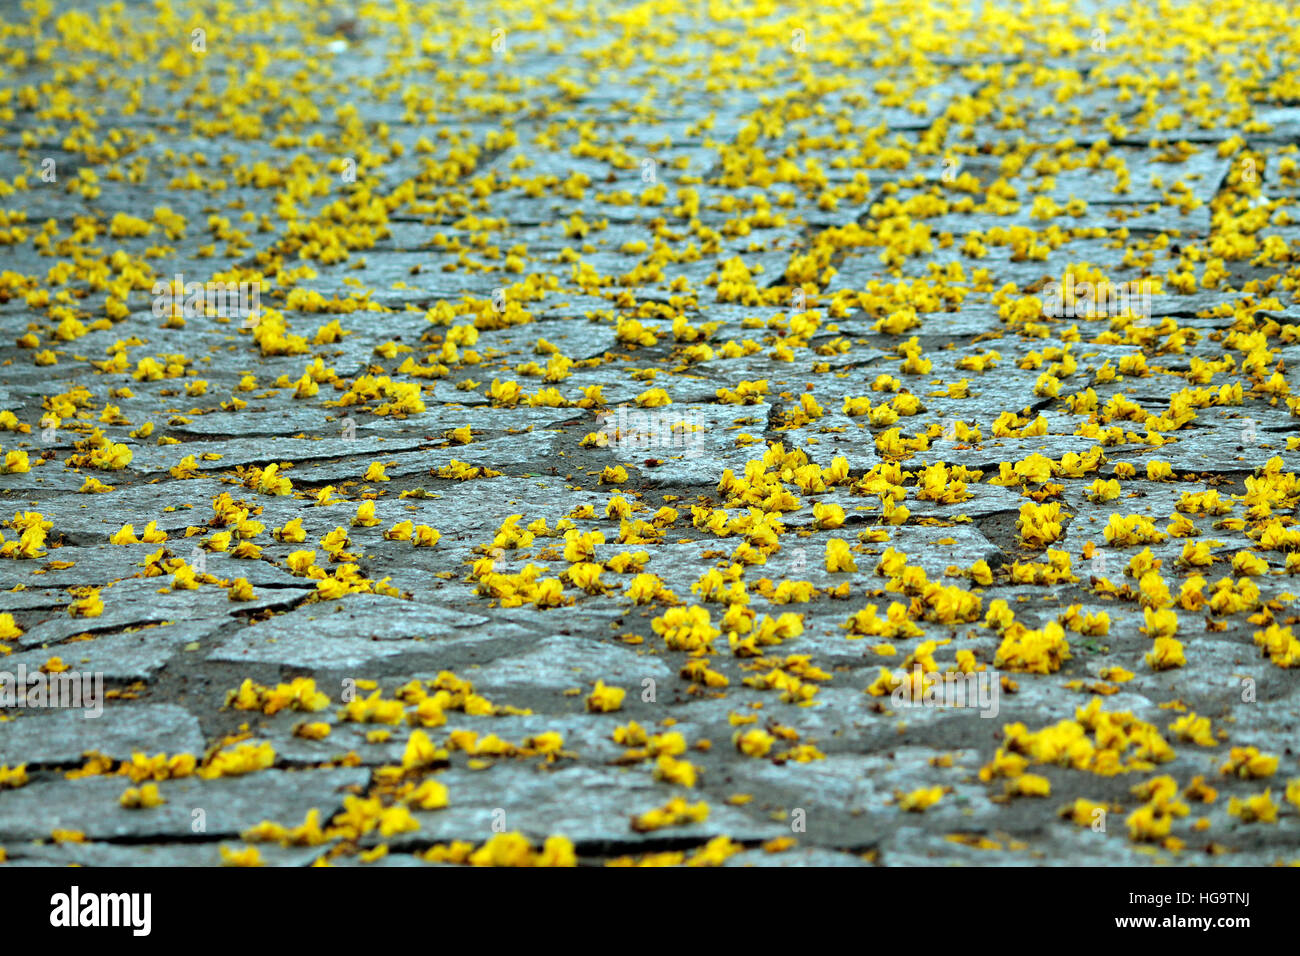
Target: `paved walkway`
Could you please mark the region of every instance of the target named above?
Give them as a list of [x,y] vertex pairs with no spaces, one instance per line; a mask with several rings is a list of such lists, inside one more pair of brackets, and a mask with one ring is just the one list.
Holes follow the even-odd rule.
[[1070,3],[1060,15],[984,2],[976,25],[966,3],[296,4],[171,5],[37,3],[12,6],[0,31],[0,363],[0,670],[0,838],[10,864],[724,863],[730,865],[1274,863],[1300,857],[1296,609],[1300,226],[1300,22],[1288,4],[1175,4],[1158,16]]

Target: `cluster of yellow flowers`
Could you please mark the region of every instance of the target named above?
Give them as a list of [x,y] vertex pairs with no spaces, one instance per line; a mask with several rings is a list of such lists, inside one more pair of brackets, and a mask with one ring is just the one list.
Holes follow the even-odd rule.
[[[663,657],[689,698],[744,701],[727,757],[794,763],[820,760],[819,740],[790,725],[837,700],[838,646],[867,659],[902,657],[911,676],[880,668],[855,705],[882,714],[884,695],[939,673],[999,668],[1008,694],[1023,681],[1092,695],[1074,716],[1034,731],[1013,723],[980,778],[1011,798],[1050,795],[1033,763],[1110,774],[1148,772],[1176,755],[1152,723],[1099,709],[1102,696],[1177,686],[1179,668],[1209,667],[1201,635],[1251,626],[1262,660],[1288,670],[1300,660],[1286,583],[1300,572],[1298,441],[1278,424],[1300,417],[1287,350],[1300,341],[1291,313],[1300,282],[1288,236],[1300,164],[1259,105],[1296,100],[1292,10],[1232,2],[1210,19],[1128,9],[1118,55],[1090,46],[1075,11],[996,8],[979,19],[935,5],[836,14],[836,43],[801,42],[829,21],[811,6],[740,3],[667,31],[680,3],[620,11],[610,83],[659,77],[669,93],[637,104],[632,121],[654,124],[687,93],[700,109],[640,156],[622,127],[591,116],[519,125],[523,113],[586,110],[588,73],[489,68],[535,54],[563,57],[609,28],[560,9],[510,26],[527,39],[507,51],[479,43],[469,14],[400,3],[375,18],[373,35],[411,47],[324,118],[311,71],[281,83],[263,41],[228,50],[222,108],[175,117],[179,131],[210,142],[268,142],[291,162],[148,143],[133,125],[144,86],[116,54],[125,10],[53,12],[40,0],[0,40],[12,87],[0,90],[0,119],[33,118],[17,135],[18,175],[0,181],[0,244],[50,268],[0,272],[0,300],[26,308],[5,360],[41,383],[29,408],[0,409],[0,483],[24,499],[63,480],[119,515],[95,537],[130,567],[109,579],[80,579],[56,605],[96,634],[117,577],[160,578],[161,594],[251,602],[273,590],[255,570],[286,569],[306,602],[410,598],[431,573],[466,601],[549,620],[601,623],[601,638]],[[415,831],[415,812],[448,805],[436,769],[503,758],[569,759],[559,731],[426,734],[456,718],[520,715],[449,671],[389,693],[361,679],[338,713],[377,744],[410,727],[400,766],[383,766],[328,824],[315,809],[296,827],[263,822],[245,840],[307,846]],[[241,731],[204,755],[90,757],[79,772],[129,775],[123,807],[158,807],[169,778],[234,776],[274,766],[275,748]],[[134,308],[181,251],[212,262],[212,281],[254,288],[268,299],[243,326],[218,309]],[[15,513],[0,553],[33,577],[70,570],[80,524]],[[652,732],[631,721],[612,732],[627,764],[667,786],[695,787],[699,774],[670,718]],[[430,848],[424,859],[478,865],[574,865],[573,844],[510,833]],[[307,434],[237,457],[199,437],[235,433],[267,411],[344,429],[296,460],[271,460]],[[1179,849],[1171,828],[1210,788],[1179,789],[1171,773],[1137,785],[1129,836]],[[308,676],[267,686],[246,678],[224,703],[252,720],[328,710],[331,698]],[[57,187],[88,210],[67,220],[33,213],[37,160],[53,141],[81,167]],[[427,230],[421,261],[379,290],[366,263],[403,228]],[[671,440],[624,455],[635,433],[590,429],[615,401],[650,411]],[[596,723],[638,706],[623,687],[587,672],[568,696]],[[705,823],[709,807],[677,797],[631,819],[636,831]],[[1206,748],[1226,744],[1235,722],[1178,711],[1173,738]],[[188,98],[203,102],[206,72],[174,50],[154,65]],[[723,836],[698,849],[619,861],[717,865],[742,849]],[[148,177],[187,200],[124,212],[117,189]],[[493,458],[503,434],[556,450],[524,472]],[[1233,747],[1223,772],[1236,781],[1271,776],[1276,759]],[[167,515],[212,481],[229,488],[184,532]],[[561,249],[522,235],[518,202],[545,206]],[[714,128],[716,105],[777,82],[787,90]],[[1273,822],[1280,811],[1268,792],[1231,800],[1228,812],[1244,822]],[[940,784],[894,793],[898,812],[926,812],[950,791]],[[533,481],[547,468],[546,494],[581,499],[566,517],[540,516]],[[139,514],[120,491],[158,480],[164,514]],[[214,355],[163,352],[199,326],[219,333]],[[846,48],[883,71],[860,91],[841,75]],[[1192,48],[1179,83],[1134,67]],[[446,508],[491,512],[491,525],[469,543]],[[237,5],[210,13],[224,29],[275,24]],[[706,427],[658,417],[705,400],[719,415]],[[72,90],[93,78],[118,112],[83,109]],[[1061,814],[1080,825],[1118,805],[1077,797]],[[1105,298],[1133,275],[1161,308]],[[22,85],[24,70],[57,60],[68,83]],[[27,607],[0,614],[0,643],[23,637]],[[402,452],[439,455],[415,488]],[[203,556],[244,562],[245,576],[208,575]],[[304,717],[294,734],[323,741],[332,724]],[[327,39],[308,18],[296,26],[309,50]],[[395,552],[420,574],[380,576]],[[24,766],[0,767],[0,787],[26,783]],[[230,863],[262,862],[253,847],[221,852]],[[707,453],[685,462],[684,438],[703,440]],[[683,43],[707,18],[710,44]],[[1211,142],[1185,129],[1237,129]],[[435,126],[413,143],[394,127]],[[1240,429],[1241,441],[1199,442]]]

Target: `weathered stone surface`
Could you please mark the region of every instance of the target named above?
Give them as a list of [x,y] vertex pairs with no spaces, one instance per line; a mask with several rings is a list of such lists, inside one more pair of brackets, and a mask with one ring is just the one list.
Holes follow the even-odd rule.
[[183,707],[172,704],[135,704],[107,701],[101,715],[95,718],[76,710],[45,712],[33,711],[23,717],[0,723],[0,763],[12,760],[15,755],[34,764],[80,764],[82,755],[90,750],[121,759],[129,759],[133,752],[144,752],[151,756],[157,752],[193,752],[203,750],[204,738],[198,720]]
[[[167,803],[151,809],[124,809],[117,800],[130,783],[126,777],[100,778],[34,783],[6,795],[0,803],[0,837],[6,841],[48,838],[54,829],[81,831],[91,840],[148,840],[187,839],[198,832],[210,839],[237,839],[245,830],[267,819],[298,825],[312,807],[342,808],[341,788],[364,784],[368,776],[365,770],[331,770],[323,771],[263,771],[240,777],[206,781],[191,777],[160,783],[159,788]],[[201,809],[204,830],[193,829]]]
[[[0,672],[68,670],[105,681],[104,716],[5,707],[0,720],[0,850],[16,865],[219,865],[261,819],[298,827],[313,808],[328,827],[353,794],[363,815],[390,811],[424,778],[447,784],[450,807],[415,813],[419,828],[303,847],[257,846],[264,863],[420,866],[430,844],[567,836],[584,864],[664,853],[726,866],[1267,864],[1300,857],[1300,817],[1286,795],[1297,764],[1300,414],[1294,83],[1295,10],[1222,11],[1203,37],[1192,7],[928,10],[869,4],[834,16],[793,5],[621,11],[404,5],[354,18],[301,3],[180,4],[165,18],[135,0],[85,11],[59,0],[16,8],[0,39],[0,194],[0,616]],[[65,777],[88,753],[204,756],[247,740],[270,744],[274,765],[239,777],[161,781],[162,808],[124,810],[125,775]],[[1182,792],[1200,775],[1219,792],[1159,833],[1129,827],[1144,784],[1167,774]],[[891,688],[917,665],[939,680],[967,670],[997,706],[895,701]],[[222,293],[177,317],[153,287],[175,278],[257,284],[256,322]],[[1052,299],[1053,288],[1149,282],[1129,301]],[[1079,798],[1109,808],[1104,832],[1060,815]],[[1269,790],[1276,822],[1247,822],[1241,806]],[[1250,746],[1279,759],[1268,776],[1240,772]],[[664,807],[687,813],[640,832],[631,817]],[[173,29],[179,21],[209,31],[202,51]],[[84,830],[88,842],[51,843],[53,829]]]

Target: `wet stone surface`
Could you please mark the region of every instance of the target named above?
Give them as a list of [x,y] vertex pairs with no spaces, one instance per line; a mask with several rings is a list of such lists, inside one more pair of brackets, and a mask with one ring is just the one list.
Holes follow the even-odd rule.
[[[24,4],[0,40],[0,635],[0,861],[7,865],[239,865],[680,864],[737,866],[1270,864],[1300,859],[1300,659],[1295,592],[1300,565],[1300,257],[1296,11],[1167,16],[1087,2],[1059,14],[952,3],[714,7],[534,7],[534,15],[467,2],[331,11],[297,2],[182,5],[164,22],[150,4]],[[175,276],[205,285],[196,309],[165,294]]]

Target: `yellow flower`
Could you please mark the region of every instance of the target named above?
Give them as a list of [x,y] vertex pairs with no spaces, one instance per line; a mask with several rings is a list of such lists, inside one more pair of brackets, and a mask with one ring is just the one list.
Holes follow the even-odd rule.
[[226,531],[213,533],[204,543],[204,547],[208,550],[214,552],[223,552],[227,551],[233,536],[232,532]]
[[12,613],[0,613],[0,640],[11,640],[21,636],[25,632],[15,623]]
[[845,521],[845,514],[843,508],[834,504],[824,504],[819,502],[814,504],[813,508],[814,526],[819,529],[829,530],[841,527]]
[[124,808],[133,809],[144,809],[156,807],[167,802],[161,795],[155,783],[148,783],[139,788],[128,788],[122,795],[119,802]]
[[1168,836],[1171,828],[1172,816],[1156,806],[1147,803],[1134,811],[1126,820],[1130,838],[1135,842],[1147,841],[1152,842],[1161,840]]
[[1278,805],[1271,799],[1271,791],[1266,789],[1264,793],[1242,800],[1234,796],[1230,800],[1227,810],[1229,815],[1240,818],[1243,822],[1250,823],[1254,822],[1273,823],[1277,822]]
[[1210,552],[1210,546],[1208,542],[1202,542],[1194,543],[1189,541],[1184,544],[1182,551],[1176,563],[1183,567],[1206,567],[1211,566],[1214,560]]
[[1053,475],[1053,464],[1052,460],[1038,453],[1034,453],[1013,465],[1013,473],[1023,481],[1035,484],[1045,484]]
[[1083,797],[1077,797],[1073,803],[1064,807],[1057,814],[1080,826],[1091,826],[1104,817],[1112,809],[1105,803],[1095,803]]
[[321,600],[336,600],[351,592],[347,583],[335,577],[323,577],[317,581],[316,594]]
[[687,761],[677,759],[667,754],[660,754],[657,758],[654,773],[654,778],[669,783],[690,788],[696,786],[697,772],[695,767]]
[[564,836],[554,835],[546,839],[541,850],[534,858],[534,865],[538,867],[572,867],[577,865],[576,851],[571,841]]
[[663,806],[633,817],[631,824],[632,829],[638,832],[646,832],[669,826],[686,825],[702,822],[708,817],[709,811],[708,803],[702,801],[693,805],[688,804],[683,797],[675,797]]
[[278,496],[284,496],[290,494],[292,490],[292,484],[289,478],[278,475],[279,466],[273,463],[256,473],[256,479],[253,486],[261,493]]
[[230,584],[227,590],[227,596],[230,601],[250,601],[256,598],[251,584],[246,578],[236,578]]
[[438,749],[423,730],[415,729],[411,734],[407,741],[402,760],[402,767],[409,770],[423,768],[446,759],[446,751]]
[[767,755],[775,742],[775,736],[757,727],[743,733],[737,732],[733,739],[734,744],[739,751],[747,756],[754,757],[762,757]]
[[468,862],[475,866],[506,866],[515,867],[532,865],[533,851],[530,843],[523,835],[516,833],[497,833],[481,847],[469,856]]
[[1041,505],[1027,502],[1020,507],[1018,526],[1022,540],[1028,545],[1035,547],[1043,547],[1058,540],[1063,533],[1059,504],[1054,502]]
[[172,574],[171,587],[175,590],[196,590],[202,585],[194,568],[187,564],[181,563]]
[[1105,480],[1098,478],[1089,487],[1085,493],[1089,500],[1097,503],[1101,503],[1117,499],[1122,491],[1118,481],[1112,480]]
[[827,541],[825,560],[826,570],[831,573],[848,572],[854,572],[858,570],[847,542],[837,538],[832,538]]
[[1269,564],[1264,558],[1247,551],[1240,551],[1233,557],[1232,566],[1234,573],[1248,577],[1266,575],[1269,570]]
[[662,588],[662,581],[656,575],[648,573],[640,573],[633,577],[624,594],[636,604],[641,605],[652,603],[659,594]]
[[586,709],[592,713],[605,713],[620,710],[627,691],[620,688],[606,686],[602,680],[598,680],[593,691],[586,697]]
[[408,520],[399,522],[383,533],[383,537],[387,540],[410,540],[414,529],[413,523]]
[[437,544],[440,539],[440,532],[430,526],[424,525],[417,525],[414,530],[413,535],[413,544],[418,547],[432,547]]
[[406,797],[407,802],[421,810],[430,811],[444,808],[450,805],[448,793],[446,786],[434,779],[427,779]]
[[992,571],[986,560],[980,559],[970,566],[969,573],[972,581],[977,584],[983,586],[987,586],[991,585],[993,581]]
[[69,606],[68,611],[72,616],[85,618],[101,616],[104,606],[99,596],[99,589],[91,588],[86,595],[76,600]]
[[1050,795],[1050,781],[1041,775],[1033,774],[1023,774],[1008,782],[1006,788],[1007,795],[1045,797]]
[[310,374],[304,374],[301,378],[296,381],[293,396],[296,399],[305,399],[315,396],[319,391],[319,384],[312,378]]
[[637,405],[643,407],[661,407],[671,404],[671,399],[663,388],[654,388],[646,391],[638,395],[635,400]]
[[1290,627],[1281,627],[1274,622],[1265,629],[1254,633],[1253,639],[1255,644],[1261,648],[1262,654],[1270,659],[1277,667],[1288,668],[1300,664],[1300,640],[1296,639]]
[[1149,519],[1139,515],[1127,515],[1112,514],[1103,532],[1106,540],[1115,545],[1145,544],[1158,543],[1164,540],[1168,536],[1158,530]]
[[113,534],[109,539],[109,543],[115,545],[123,545],[140,543],[140,540],[135,536],[133,524],[124,524],[121,529]]
[[1262,753],[1254,746],[1247,747],[1235,747],[1230,750],[1229,758],[1220,768],[1221,773],[1245,779],[1253,779],[1271,776],[1276,772],[1279,762],[1279,757]]
[[1145,661],[1154,670],[1165,670],[1185,666],[1186,662],[1181,642],[1171,637],[1160,637],[1156,639],[1152,650],[1145,655]]
[[1153,639],[1170,638],[1177,632],[1178,620],[1176,613],[1170,609],[1157,610],[1147,607],[1144,611],[1145,626],[1141,630]]
[[663,637],[669,649],[687,651],[708,649],[713,638],[719,635],[720,631],[712,626],[709,611],[704,608],[697,605],[688,607],[671,607],[660,617],[653,619],[651,623],[653,630]]
[[1072,657],[1060,623],[1048,621],[1041,630],[1028,630],[1016,621],[1006,627],[1002,642],[996,652],[994,666],[1012,671],[1042,674],[1054,673],[1060,669],[1063,663]]
[[316,555],[315,550],[301,550],[290,553],[285,560],[292,574],[303,576],[313,567]]
[[122,470],[133,460],[133,452],[125,445],[108,441],[93,450],[90,455],[89,464],[93,467],[103,470]]
[[12,450],[5,454],[4,461],[0,465],[0,473],[18,474],[30,472],[29,459],[27,453],[21,450]]
[[294,518],[272,532],[272,536],[281,542],[295,544],[304,542],[307,534],[303,528],[301,518]]
[[255,847],[246,847],[241,850],[234,850],[222,844],[220,851],[223,866],[240,867],[260,867],[265,865],[263,861],[259,850]]
[[199,776],[205,779],[214,779],[219,777],[240,775],[272,766],[275,760],[275,751],[270,744],[265,742],[260,744],[243,743],[234,748],[217,751],[198,772]]
[[919,789],[907,794],[896,793],[896,803],[900,810],[914,812],[922,812],[940,801],[944,794],[945,789],[942,785]]
[[311,740],[322,740],[329,735],[331,731],[331,727],[328,723],[322,722],[305,722],[294,726],[294,735]]
[[1217,746],[1218,742],[1211,730],[1211,722],[1209,718],[1199,716],[1194,713],[1189,713],[1177,719],[1169,728],[1179,739],[1208,747]]
[[572,584],[590,594],[600,594],[604,592],[607,586],[600,581],[600,576],[603,570],[602,566],[589,562],[580,562],[572,565],[567,573]]
[[0,790],[9,789],[15,789],[28,784],[28,777],[26,771],[26,763],[11,768],[7,765],[0,764]]

